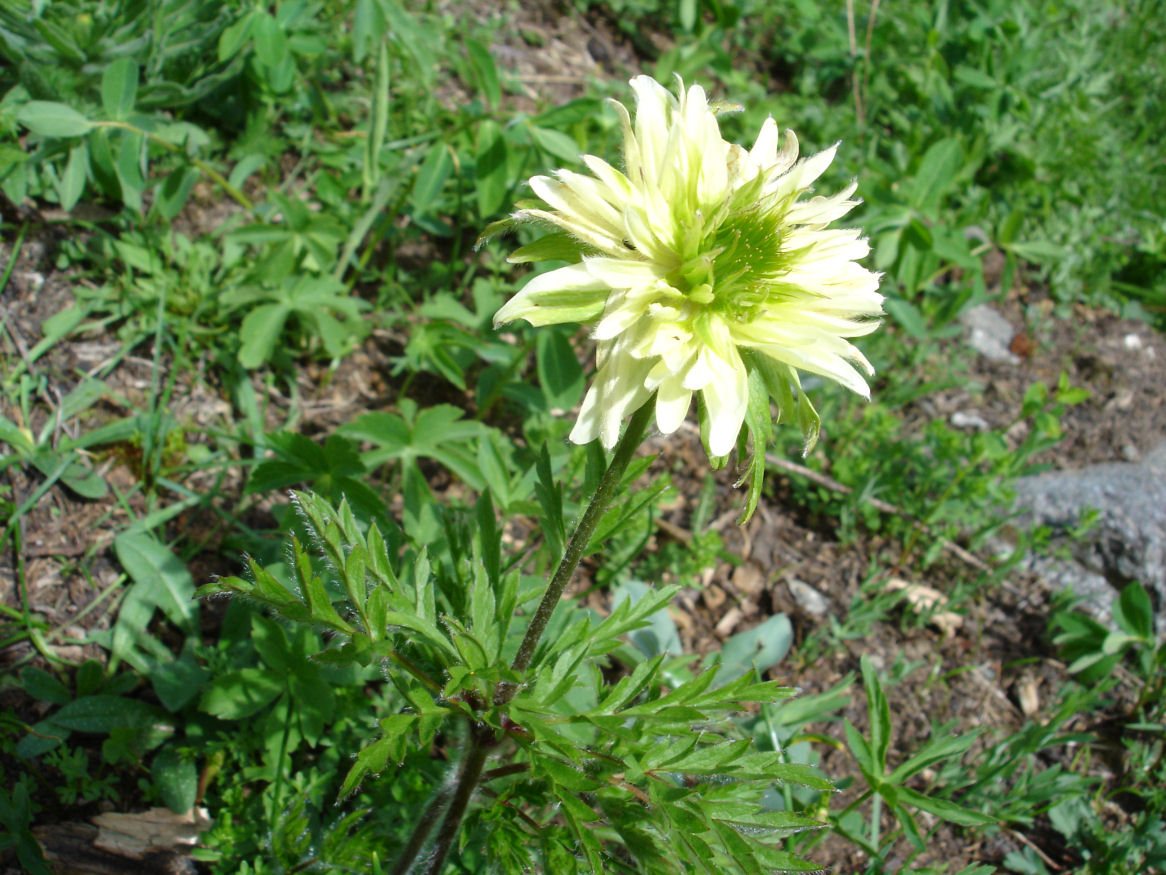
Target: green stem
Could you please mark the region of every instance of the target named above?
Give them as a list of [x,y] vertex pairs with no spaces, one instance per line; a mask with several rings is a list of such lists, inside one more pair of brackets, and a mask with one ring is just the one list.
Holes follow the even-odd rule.
[[[641,443],[655,406],[650,399],[633,416],[623,436],[617,445],[615,453],[571,539],[529,626],[512,665],[514,672],[521,673],[529,667],[540,639],[567,585],[585,554],[596,527],[607,510],[630,461]],[[504,704],[512,699],[517,690],[511,685],[500,685],[496,704]]]
[[254,211],[254,206],[246,196],[210,165],[198,158],[188,154],[180,147],[163,139],[152,133],[125,122],[113,121],[94,122],[94,127],[109,127],[121,129],[142,135],[152,142],[172,152],[181,154],[189,161],[214,181],[236,202],[249,211]]
[[467,749],[459,770],[456,784],[430,856],[425,868],[426,875],[440,875],[446,858],[460,831],[462,821],[474,792],[479,782],[490,751],[496,744],[491,727],[479,724],[472,727],[468,737]]
[[[586,552],[597,525],[609,507],[628,465],[642,441],[655,406],[649,399],[633,416],[615,451],[614,455],[572,536],[528,627],[512,665],[515,673],[523,673],[531,664],[538,644],[570,580]],[[490,752],[498,743],[498,735],[485,723],[474,723],[468,732],[465,751],[450,800],[425,868],[426,875],[439,875],[446,858],[458,835],[467,808],[481,778]],[[395,875],[403,875],[411,870],[433,826],[437,806],[429,806],[393,869]],[[512,683],[501,683],[493,700],[496,707],[505,706],[518,693],[519,685]]]
[[441,812],[445,807],[449,797],[449,790],[443,787],[434,797],[423,813],[408,842],[402,851],[392,871],[392,875],[407,875],[416,859],[421,852],[432,828],[436,823]]
[[282,808],[281,800],[284,780],[284,761],[287,756],[287,750],[290,734],[290,726],[292,709],[290,688],[289,686],[283,697],[286,709],[282,736],[280,743],[273,792],[272,825],[274,825]]

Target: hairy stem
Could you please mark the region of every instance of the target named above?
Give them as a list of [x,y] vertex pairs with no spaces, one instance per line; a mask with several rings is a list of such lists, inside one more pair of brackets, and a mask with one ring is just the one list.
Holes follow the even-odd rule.
[[467,808],[480,779],[490,750],[495,744],[490,727],[482,725],[472,727],[467,740],[467,749],[459,770],[454,790],[432,850],[425,867],[426,875],[439,875],[443,868],[445,859],[457,838]]
[[[575,530],[532,618],[512,665],[514,672],[523,673],[530,666],[538,644],[558,603],[587,549],[598,523],[608,509],[630,461],[641,442],[655,407],[649,399],[633,416],[617,446],[613,457]],[[464,753],[453,790],[441,799],[450,799],[425,867],[426,875],[438,875],[458,835],[466,810],[483,773],[490,751],[498,743],[498,737],[487,724],[472,724],[466,740]],[[434,824],[437,806],[429,806],[393,869],[395,875],[403,875],[412,869]],[[505,706],[517,693],[518,685],[511,683],[499,684],[494,700],[494,706]],[[492,773],[505,773],[504,767]]]
[[[532,619],[512,665],[514,671],[523,672],[529,667],[540,639],[565,589],[583,557],[598,523],[605,513],[630,461],[641,442],[654,408],[650,400],[634,414],[625,433],[617,445],[614,455],[566,548],[564,554]],[[500,684],[499,693],[508,692],[500,702],[496,697],[496,704],[504,704],[512,698],[516,691]]]
[[392,875],[406,875],[412,867],[414,862],[422,850],[432,829],[450,798],[448,790],[443,788],[434,797],[421,816],[408,842],[402,851],[392,871]]

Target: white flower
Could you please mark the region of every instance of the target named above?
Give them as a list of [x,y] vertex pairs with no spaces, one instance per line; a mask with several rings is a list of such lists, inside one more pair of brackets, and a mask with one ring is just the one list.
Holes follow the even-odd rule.
[[582,156],[591,176],[564,170],[530,179],[531,187],[548,208],[521,209],[510,220],[541,220],[561,230],[513,254],[516,263],[552,257],[576,262],[534,278],[495,314],[496,326],[521,318],[535,325],[568,322],[594,323],[598,369],[570,438],[580,444],[598,437],[609,450],[617,442],[622,421],[655,394],[655,421],[661,433],[672,433],[684,421],[695,393],[699,395],[706,449],[713,458],[725,457],[737,444],[744,424],[760,440],[756,395],[761,392],[767,424],[771,398],[782,416],[798,416],[810,446],[817,434],[817,415],[801,393],[799,371],[821,375],[867,397],[871,365],[847,339],[873,332],[882,309],[878,275],[857,264],[870,250],[860,232],[826,227],[854,207],[855,182],[834,196],[799,199],[832,162],[837,145],[798,162],[798,142],[789,130],[781,144],[775,121],[767,119],[750,151],[724,140],[703,88],[679,86],[678,98],[648,76],[631,80],[637,104],[634,122],[622,104],[624,173],[592,155]]

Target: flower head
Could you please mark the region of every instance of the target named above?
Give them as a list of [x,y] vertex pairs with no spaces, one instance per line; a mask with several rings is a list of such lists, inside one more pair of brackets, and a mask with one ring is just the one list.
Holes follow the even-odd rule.
[[621,421],[655,395],[656,425],[665,435],[678,429],[697,394],[706,452],[720,462],[748,432],[754,440],[754,456],[762,456],[772,422],[770,399],[776,402],[780,416],[798,417],[810,447],[817,436],[817,415],[801,391],[799,371],[827,377],[867,397],[871,365],[847,339],[871,333],[882,310],[877,275],[857,263],[870,249],[858,230],[826,227],[854,207],[855,182],[833,196],[801,198],[832,161],[837,145],[799,162],[797,139],[789,130],[781,143],[775,121],[766,120],[751,150],[725,141],[703,87],[679,85],[677,96],[646,75],[630,80],[637,101],[634,121],[622,104],[614,103],[623,125],[623,173],[595,156],[582,156],[591,176],[566,170],[529,180],[544,205],[520,210],[510,220],[537,220],[557,226],[557,232],[511,255],[515,263],[557,257],[574,263],[535,277],[495,314],[496,326],[521,318],[535,325],[568,322],[594,323],[598,369],[570,438],[580,444],[598,437],[607,449],[617,442]]

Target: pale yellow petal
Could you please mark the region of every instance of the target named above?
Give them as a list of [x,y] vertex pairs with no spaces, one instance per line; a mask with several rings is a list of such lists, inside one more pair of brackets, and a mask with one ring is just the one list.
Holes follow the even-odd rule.
[[[496,312],[494,319],[495,327],[523,318],[534,326],[576,321],[588,321],[601,313],[608,290],[607,286],[593,277],[583,265],[570,265],[535,277]],[[591,316],[580,315],[580,309],[594,312]]]
[[702,394],[706,407],[709,425],[709,452],[715,456],[727,455],[734,447],[745,418],[748,402],[747,373],[739,358],[735,365],[723,361],[718,378],[711,382],[703,389]]

